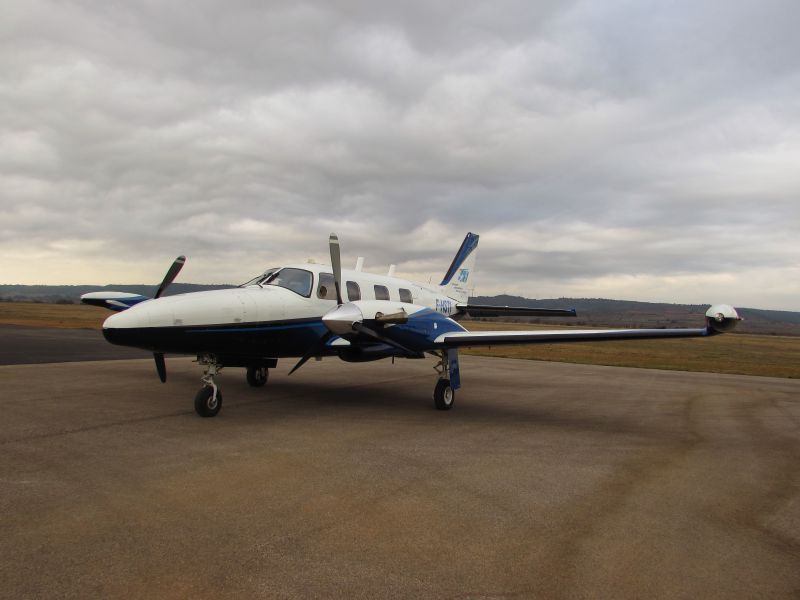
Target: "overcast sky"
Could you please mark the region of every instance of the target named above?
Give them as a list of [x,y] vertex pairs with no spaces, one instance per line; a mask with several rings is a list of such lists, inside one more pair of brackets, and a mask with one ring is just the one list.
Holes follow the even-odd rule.
[[509,292],[531,297],[576,296],[700,303],[723,301],[743,306],[800,310],[800,4],[796,0],[614,1],[429,2],[206,0],[160,2],[3,0],[0,17],[0,283],[157,283],[176,254],[188,255],[181,282],[240,282],[269,266],[315,258],[327,261],[327,235],[334,230],[341,237],[345,267],[364,254],[367,270],[382,272],[394,262],[400,275],[423,280],[441,277],[467,230],[481,234],[475,293]]

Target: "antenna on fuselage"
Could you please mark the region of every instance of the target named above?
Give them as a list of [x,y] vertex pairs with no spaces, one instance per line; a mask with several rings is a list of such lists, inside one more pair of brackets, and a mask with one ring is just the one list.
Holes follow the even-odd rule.
[[387,275],[387,277],[393,277],[395,273],[396,265],[392,264],[389,267]]
[[355,270],[357,272],[361,272],[363,268],[364,262],[364,257],[359,256],[356,263]]

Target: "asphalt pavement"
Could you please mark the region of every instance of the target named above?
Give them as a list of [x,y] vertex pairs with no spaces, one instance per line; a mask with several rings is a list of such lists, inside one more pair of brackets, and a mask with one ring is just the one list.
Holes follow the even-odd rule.
[[11,325],[0,325],[0,365],[103,360],[128,359],[150,356],[146,351],[113,345],[104,340],[101,330],[91,329],[66,329],[31,327]]
[[309,363],[289,378],[290,361],[281,363],[264,389],[248,388],[242,369],[226,369],[218,379],[225,399],[220,416],[206,420],[195,415],[192,404],[201,371],[188,358],[168,359],[168,382],[159,383],[151,359],[0,366],[5,405],[0,423],[0,598],[798,598],[800,587],[800,381],[469,357],[462,358],[463,385],[452,412],[435,411],[430,397],[435,380],[431,360],[349,364],[333,359]]

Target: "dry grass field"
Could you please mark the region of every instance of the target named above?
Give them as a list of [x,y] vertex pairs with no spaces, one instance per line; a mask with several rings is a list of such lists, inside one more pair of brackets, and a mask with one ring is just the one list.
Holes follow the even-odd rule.
[[100,329],[103,322],[111,313],[107,309],[85,305],[12,302],[0,302],[0,324],[31,326],[36,327],[49,327],[71,329]]
[[[468,354],[571,363],[634,367],[794,378],[800,378],[800,337],[791,337],[734,334],[705,339],[648,340],[593,343],[544,344],[529,346],[511,346],[465,350]],[[0,324],[64,328],[100,328],[104,319],[112,313],[104,309],[82,305],[67,305],[0,302]],[[546,329],[546,326],[482,321],[467,321],[463,323],[470,330],[483,330]]]
[[[796,337],[753,335],[737,333],[706,338],[696,338],[665,340],[636,340],[589,343],[546,344],[523,346],[510,346],[471,349],[464,352],[477,355],[586,364],[633,367],[793,378],[800,378],[800,338]],[[461,323],[469,330],[481,330],[549,329],[545,326],[468,321]]]

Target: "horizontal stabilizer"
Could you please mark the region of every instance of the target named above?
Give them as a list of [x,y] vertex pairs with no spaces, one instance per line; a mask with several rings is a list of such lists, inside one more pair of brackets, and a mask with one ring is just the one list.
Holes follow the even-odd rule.
[[458,304],[457,308],[469,316],[474,318],[495,317],[576,317],[576,309],[554,309],[544,308],[522,307],[480,305]]
[[117,312],[125,310],[140,302],[150,299],[142,295],[122,292],[108,291],[102,292],[93,292],[85,294],[81,296],[81,302],[88,305],[99,306]]

